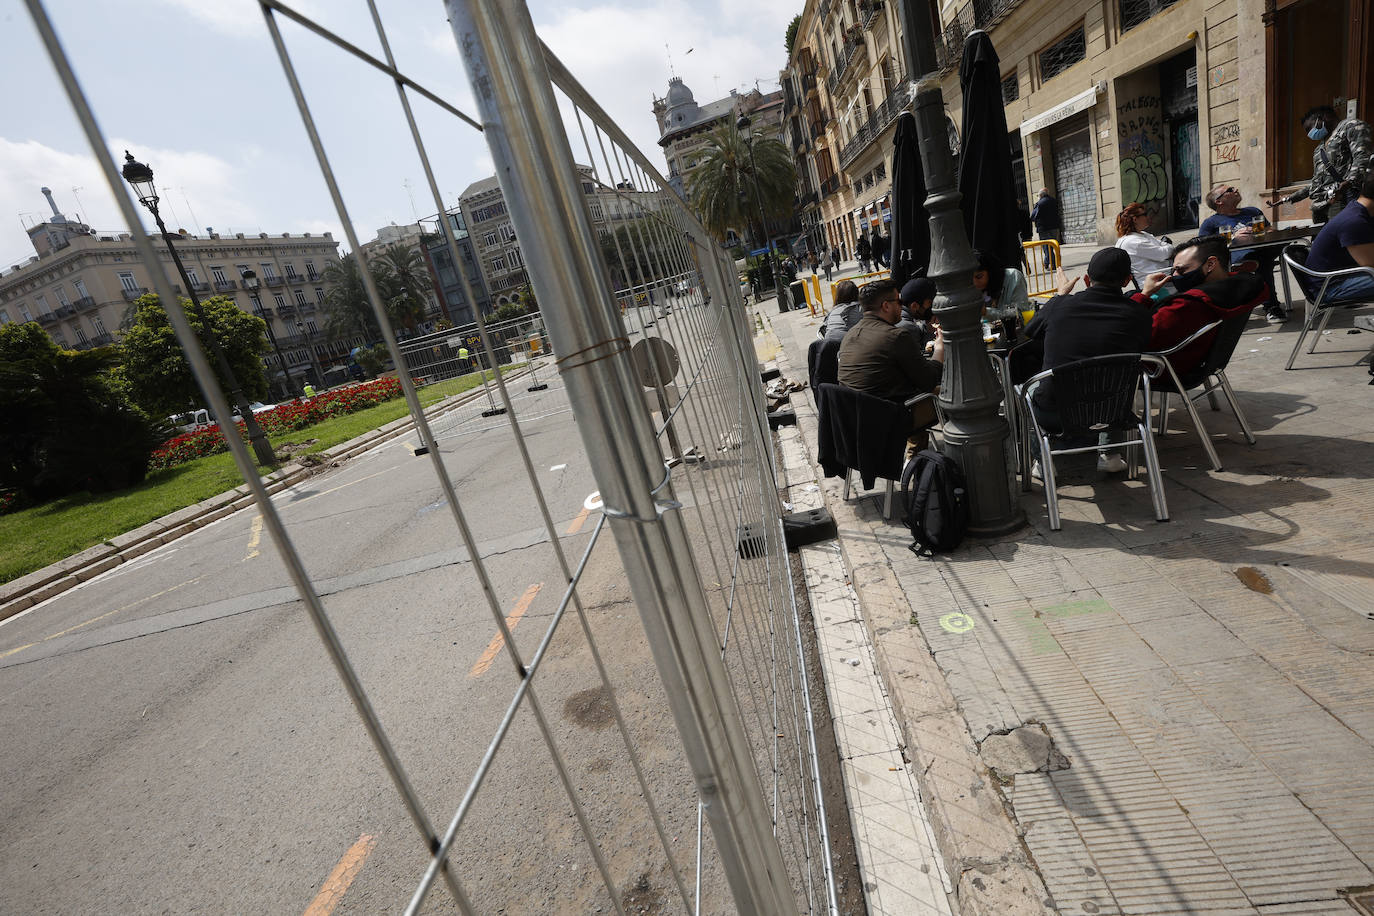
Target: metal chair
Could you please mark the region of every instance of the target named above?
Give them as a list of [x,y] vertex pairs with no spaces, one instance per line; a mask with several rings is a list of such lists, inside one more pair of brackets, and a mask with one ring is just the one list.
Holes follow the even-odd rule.
[[818,409],[818,460],[827,477],[843,476],[845,483],[843,498],[849,499],[853,471],[858,471],[865,487],[878,478],[887,480],[883,516],[890,519],[895,484],[900,478],[904,467],[907,438],[912,429],[912,406],[927,400],[937,403],[935,394],[919,394],[902,403],[893,402],[837,384],[821,383],[816,389]]
[[[1167,521],[1169,516],[1149,419],[1137,416],[1133,410],[1137,390],[1143,390],[1146,404],[1150,403],[1150,371],[1163,372],[1162,359],[1148,354],[1113,354],[1081,360],[1039,373],[1018,388],[1023,412],[1038,448],[1051,530],[1061,530],[1056,487],[1054,459],[1058,455],[1093,452],[1108,446],[1128,446],[1129,476],[1136,476],[1135,446],[1140,446],[1147,472],[1147,480],[1157,520]],[[1052,378],[1052,402],[1056,425],[1046,428],[1047,415],[1033,409],[1032,398],[1038,388]],[[1091,439],[1093,444],[1052,446],[1051,437],[1070,442]],[[1100,443],[1100,433],[1121,434],[1115,441]]]
[[1305,265],[1310,250],[1309,246],[1299,243],[1292,243],[1283,250],[1283,260],[1293,272],[1307,302],[1304,324],[1290,354],[1285,370],[1291,369],[1304,339],[1311,330],[1317,331],[1307,353],[1312,354],[1333,312],[1339,309],[1345,310],[1372,307],[1374,303],[1358,300],[1333,300],[1326,298],[1333,282],[1359,276],[1368,276],[1374,278],[1374,268],[1359,267],[1327,272],[1312,271]]
[[[1169,394],[1180,394],[1214,470],[1222,471],[1222,465],[1194,404],[1199,397],[1207,396],[1213,410],[1220,410],[1214,394],[1220,389],[1234,413],[1247,442],[1253,445],[1256,440],[1224,371],[1237,346],[1249,319],[1248,313],[1210,323],[1170,349],[1151,354],[1162,359],[1161,370],[1152,376],[1152,388],[1159,396],[1157,435],[1167,435]],[[1170,358],[1210,334],[1214,334],[1211,345],[1204,359],[1199,364],[1180,376]],[[1194,394],[1188,393],[1199,386],[1203,389]]]

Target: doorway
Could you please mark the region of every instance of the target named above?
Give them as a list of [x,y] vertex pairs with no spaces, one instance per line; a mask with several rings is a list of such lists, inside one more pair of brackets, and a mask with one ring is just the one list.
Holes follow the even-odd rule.
[[1064,244],[1095,244],[1097,240],[1097,202],[1093,171],[1093,155],[1088,117],[1084,115],[1061,123],[1051,133],[1052,157],[1056,189],[1060,205]]

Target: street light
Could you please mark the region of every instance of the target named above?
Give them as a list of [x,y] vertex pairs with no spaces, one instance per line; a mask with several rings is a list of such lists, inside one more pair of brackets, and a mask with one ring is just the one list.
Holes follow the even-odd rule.
[[136,161],[126,149],[126,162],[122,170],[122,177],[131,185],[140,202],[151,212],[190,299],[197,318],[204,329],[211,354],[224,383],[229,387],[229,400],[243,419],[257,462],[262,465],[272,465],[276,460],[270,443],[257,421],[221,346],[218,336],[207,320],[201,303],[158,210],[159,197],[156,192],[152,168]]
[[774,250],[768,235],[766,221],[753,151],[754,137],[749,129],[752,122],[747,115],[741,114],[736,123],[749,151],[750,169],[760,221],[760,232],[763,242],[768,245],[768,258],[780,309],[784,311],[790,308],[790,303],[787,299]]
[[[286,361],[276,338],[269,318],[264,318],[270,343],[277,357],[286,381],[286,390],[289,398],[296,389]],[[257,277],[256,272],[249,268],[245,268],[241,274],[243,286],[250,294],[250,298],[258,307],[262,308],[261,302],[257,295],[261,282]]]
[[998,410],[1003,391],[995,379],[981,334],[982,299],[971,283],[976,265],[964,226],[938,79],[931,6],[922,0],[903,0],[901,10],[906,56],[917,88],[914,113],[928,197],[925,201],[931,232],[930,276],[939,290],[935,311],[946,338],[946,363],[939,398],[946,419],[941,428],[944,452],[959,462],[966,478],[969,498],[969,532],[978,536],[996,536],[1019,528],[1026,522],[1016,498],[1008,454],[1009,426]]
[[311,364],[316,376],[316,380],[323,389],[324,386],[324,379],[322,370],[319,364],[312,345],[305,341],[306,332],[306,328],[302,320],[298,318],[296,322],[296,327],[308,354]]

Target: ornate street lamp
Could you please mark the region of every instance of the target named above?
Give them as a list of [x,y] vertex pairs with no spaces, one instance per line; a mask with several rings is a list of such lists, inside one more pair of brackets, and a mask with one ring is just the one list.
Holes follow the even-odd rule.
[[[277,357],[286,381],[286,389],[288,397],[293,397],[292,392],[296,390],[289,368],[276,338],[269,318],[264,318],[269,341]],[[246,268],[241,272],[242,284],[245,289],[249,291],[250,297],[258,307],[265,309],[257,295],[261,282],[257,277],[256,272],[250,268]]]
[[271,445],[256,419],[221,346],[218,336],[208,322],[201,303],[158,210],[159,197],[156,192],[152,169],[145,164],[136,161],[126,149],[126,162],[122,170],[123,177],[131,186],[142,204],[151,212],[190,299],[197,318],[205,330],[208,346],[224,383],[229,387],[229,402],[235,406],[244,422],[257,462],[262,465],[275,465],[275,457]]
[[1008,447],[1010,429],[998,410],[1003,391],[994,376],[981,332],[981,297],[971,284],[975,263],[964,225],[937,70],[931,5],[917,0],[903,0],[900,8],[907,61],[916,86],[914,113],[928,196],[925,201],[931,229],[931,253],[928,274],[939,290],[935,310],[946,338],[946,362],[939,400],[946,419],[942,426],[943,451],[959,462],[964,472],[969,495],[969,534],[988,537],[1015,530],[1026,523],[1016,498]]
[[761,242],[768,246],[768,258],[780,309],[785,311],[792,306],[787,298],[781,275],[780,267],[768,235],[766,220],[753,152],[754,137],[749,129],[752,122],[747,115],[741,114],[735,124],[743,138],[749,151],[750,170],[754,189],[755,200],[759,211]]

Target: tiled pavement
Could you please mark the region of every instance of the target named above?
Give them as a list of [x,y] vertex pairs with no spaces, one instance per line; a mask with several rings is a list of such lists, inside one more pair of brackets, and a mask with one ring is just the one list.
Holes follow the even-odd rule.
[[[1347,315],[1293,371],[1283,372],[1298,320],[1278,329],[1253,320],[1228,372],[1260,441],[1246,447],[1230,414],[1200,409],[1226,468],[1211,472],[1185,413],[1177,410],[1160,451],[1172,521],[1155,523],[1145,485],[1097,473],[1088,462],[1061,478],[1062,532],[1049,532],[1040,486],[1021,500],[1031,525],[997,541],[973,541],[934,561],[913,556],[904,527],[881,519],[881,492],[844,502],[838,479],[823,485],[851,568],[880,563],[900,595],[885,594],[879,577],[854,576],[881,670],[899,705],[899,722],[953,879],[961,889],[977,860],[975,840],[946,809],[949,787],[920,776],[944,751],[931,734],[909,661],[924,650],[942,673],[973,744],[1029,723],[1046,731],[1069,763],[1067,768],[1000,775],[995,784],[1056,909],[1068,913],[1352,913],[1337,890],[1374,885],[1374,668],[1374,441],[1374,395],[1364,361],[1374,334],[1350,334]],[[805,351],[818,321],[802,310],[779,316],[767,301],[758,311],[778,343],[778,364],[789,378],[805,378]],[[809,397],[793,395],[804,439],[814,454],[815,420]]]

